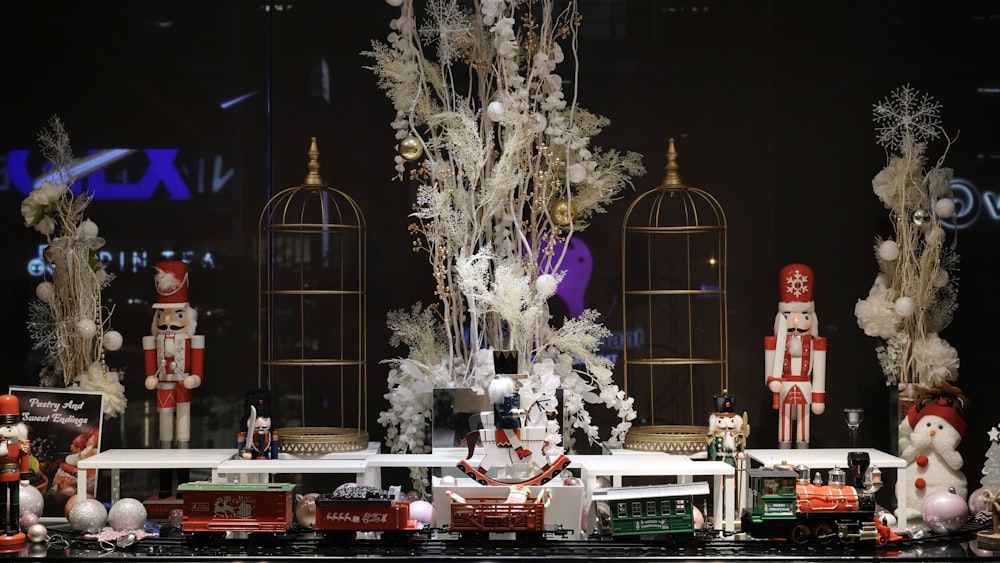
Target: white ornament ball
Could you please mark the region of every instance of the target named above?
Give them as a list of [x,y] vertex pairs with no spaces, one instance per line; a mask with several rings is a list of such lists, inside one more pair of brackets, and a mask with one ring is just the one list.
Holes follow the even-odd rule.
[[895,312],[902,317],[908,317],[914,313],[915,309],[915,302],[911,297],[901,296],[895,301],[894,308]]
[[42,302],[49,303],[53,295],[54,287],[52,283],[48,281],[43,281],[38,284],[35,291],[36,295]]
[[538,294],[544,298],[548,298],[555,294],[558,286],[558,282],[556,278],[550,274],[543,274],[536,279],[535,288]]
[[95,322],[90,319],[82,319],[77,322],[76,328],[79,335],[84,338],[91,338],[97,333],[97,327]]
[[398,7],[402,5],[403,1],[404,0],[386,0],[386,2],[389,6]]
[[44,498],[40,491],[35,487],[30,485],[20,485],[19,492],[19,506],[21,511],[29,511],[37,516],[41,516],[44,508]]
[[489,103],[487,107],[487,116],[491,121],[495,122],[501,122],[504,117],[504,107],[502,103],[498,101],[494,101]]
[[108,523],[114,531],[133,530],[142,528],[146,522],[147,516],[147,512],[145,507],[141,501],[133,498],[123,498],[112,505],[107,517]]
[[936,214],[943,219],[948,219],[954,216],[956,209],[954,201],[950,199],[939,199],[934,206]]
[[924,522],[933,533],[945,534],[959,530],[967,523],[969,514],[967,501],[960,495],[950,490],[940,490],[927,495],[922,504],[921,511]]
[[457,478],[451,475],[443,475],[437,483],[441,486],[455,486],[457,483]]
[[40,543],[45,541],[47,537],[47,527],[39,522],[28,527],[26,531],[28,541],[32,543]]
[[107,521],[108,511],[101,502],[95,499],[83,499],[74,504],[68,515],[68,520],[73,530],[88,532],[96,532],[103,528]]
[[123,337],[119,331],[111,330],[104,333],[103,343],[104,348],[109,351],[117,351],[123,346]]
[[700,509],[696,506],[693,507],[693,525],[695,529],[703,529],[705,525],[705,521],[704,516]]
[[899,256],[899,249],[895,240],[885,240],[880,245],[878,249],[878,256],[883,260],[891,262],[896,260]]
[[430,503],[424,500],[417,500],[410,503],[410,518],[419,522],[430,525],[434,522],[435,513],[434,506]]
[[97,237],[99,233],[99,229],[96,223],[91,220],[87,219],[80,223],[79,228],[80,233],[86,237],[92,238]]

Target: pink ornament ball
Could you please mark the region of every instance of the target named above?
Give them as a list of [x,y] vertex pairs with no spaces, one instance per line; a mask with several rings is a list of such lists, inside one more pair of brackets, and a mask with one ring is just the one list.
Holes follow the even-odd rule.
[[924,522],[933,533],[945,534],[959,530],[967,523],[969,513],[966,499],[951,490],[940,490],[927,495],[922,504],[921,511]]
[[582,486],[582,482],[580,478],[573,476],[563,479],[563,485],[570,487]]
[[296,504],[295,509],[295,514],[296,518],[300,524],[307,527],[311,527],[315,526],[316,520],[316,499],[320,493],[308,493],[301,497]]
[[432,504],[424,500],[417,500],[410,503],[410,518],[424,524],[431,525],[434,523],[435,515],[435,510]]
[[694,529],[703,529],[705,526],[705,519],[703,514],[700,509],[696,506],[693,507],[693,521]]
[[984,488],[980,487],[971,493],[968,500],[968,506],[971,513],[974,514],[988,510],[988,504],[983,498],[983,494]]
[[39,523],[39,516],[32,512],[27,510],[21,509],[20,514],[19,524],[21,529],[26,531],[28,529],[33,525]]
[[37,523],[30,526],[26,531],[28,541],[32,543],[41,543],[45,541],[47,537],[47,527],[40,523]]

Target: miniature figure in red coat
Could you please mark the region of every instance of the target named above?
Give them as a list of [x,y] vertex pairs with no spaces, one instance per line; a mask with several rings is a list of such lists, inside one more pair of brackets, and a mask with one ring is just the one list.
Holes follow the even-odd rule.
[[246,430],[238,433],[238,440],[237,447],[240,457],[244,459],[277,459],[279,452],[279,432],[272,429],[270,392],[262,387],[248,393],[245,401],[246,417]]
[[25,543],[27,537],[20,530],[20,510],[19,503],[20,487],[29,485],[29,468],[30,442],[20,438],[21,434],[19,427],[21,419],[19,402],[16,396],[9,394],[0,395],[0,438],[3,442],[0,452],[0,482],[3,488],[4,509],[0,523],[2,530],[0,537],[0,551],[5,551],[5,548],[19,546]]
[[151,328],[152,335],[143,337],[146,375],[145,385],[148,390],[156,389],[160,447],[165,448],[175,447],[188,448],[191,437],[191,410],[192,390],[202,384],[204,356],[204,337],[195,333],[197,322],[197,312],[188,304],[188,264],[181,261],[163,261],[156,264],[154,280],[159,302],[153,305],[154,311]]
[[825,390],[827,339],[818,335],[818,320],[813,299],[814,277],[811,268],[802,264],[789,264],[782,269],[779,278],[781,299],[775,319],[774,335],[765,337],[765,381],[773,396],[773,408],[779,411],[778,443],[780,448],[791,448],[793,439],[797,448],[808,448],[810,437],[810,414],[822,415],[825,410]]

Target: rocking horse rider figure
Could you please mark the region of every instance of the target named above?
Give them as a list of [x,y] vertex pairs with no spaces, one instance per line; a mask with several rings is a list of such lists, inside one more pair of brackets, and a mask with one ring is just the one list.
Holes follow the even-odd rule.
[[488,387],[488,394],[493,405],[496,430],[496,447],[514,448],[519,460],[530,456],[533,452],[523,447],[518,431],[522,426],[522,421],[525,413],[520,404],[520,395],[517,391],[517,385],[510,375],[517,373],[517,353],[494,351],[495,376]]

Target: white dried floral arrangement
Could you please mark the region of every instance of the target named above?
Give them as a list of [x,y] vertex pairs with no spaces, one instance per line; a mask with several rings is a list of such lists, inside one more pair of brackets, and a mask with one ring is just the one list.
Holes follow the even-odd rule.
[[[877,238],[874,249],[879,271],[867,298],[858,301],[854,310],[859,326],[867,335],[878,338],[877,355],[888,383],[903,385],[918,384],[925,387],[938,387],[942,381],[955,381],[958,376],[959,360],[957,352],[939,333],[950,324],[957,306],[957,271],[958,257],[955,237],[949,238],[943,226],[945,221],[954,217],[956,208],[950,184],[954,171],[942,165],[952,142],[940,124],[939,105],[933,97],[904,85],[873,107],[879,144],[887,150],[888,163],[872,180],[873,190],[888,210],[895,235],[891,238]],[[947,142],[944,152],[932,166],[928,167],[926,159],[927,142],[943,136]]]
[[42,152],[52,166],[21,204],[21,212],[25,225],[44,235],[48,244],[43,253],[46,270],[43,280],[36,287],[36,300],[29,304],[29,318],[27,326],[35,348],[44,353],[38,383],[44,387],[67,387],[102,392],[103,398],[104,417],[110,418],[124,412],[127,404],[122,372],[106,366],[104,352],[119,350],[123,343],[122,335],[110,327],[111,312],[102,303],[102,290],[109,286],[114,277],[99,258],[97,252],[105,244],[96,223],[84,216],[92,198],[91,194],[74,192],[73,156],[68,133],[59,117],[53,117],[39,136]]
[[[561,264],[571,236],[587,227],[594,214],[603,212],[644,171],[639,154],[591,148],[590,141],[610,122],[577,106],[575,89],[570,101],[563,92],[564,78],[555,70],[566,61],[566,47],[576,57],[579,16],[576,1],[528,0],[428,0],[425,19],[418,24],[412,0],[386,0],[401,9],[385,42],[373,41],[371,67],[397,112],[392,125],[401,153],[396,159],[396,178],[413,180],[419,185],[411,229],[415,250],[428,253],[439,302],[390,312],[391,345],[407,345],[409,356],[389,359],[389,408],[378,419],[387,429],[387,444],[393,452],[428,452],[424,428],[431,415],[433,388],[468,387],[484,393],[493,374],[492,349],[516,350],[527,378],[521,391],[523,405],[563,388],[565,415],[572,429],[582,431],[591,443],[621,444],[635,416],[632,401],[612,381],[613,362],[598,354],[600,341],[610,334],[592,309],[552,327],[547,303],[566,274]],[[603,437],[587,408],[598,403],[613,411],[619,422]],[[549,454],[573,450],[572,434],[564,445],[552,421]]]

